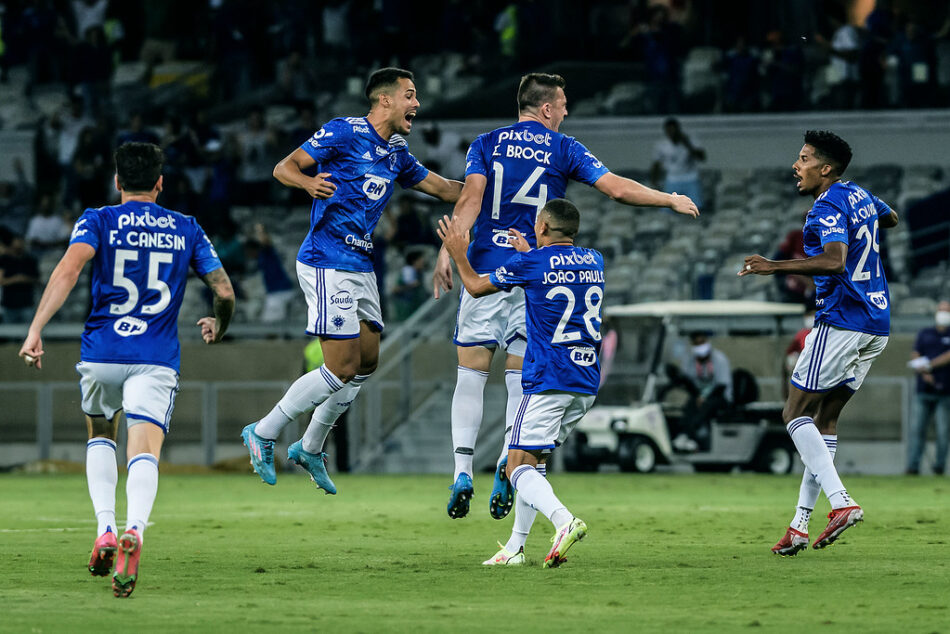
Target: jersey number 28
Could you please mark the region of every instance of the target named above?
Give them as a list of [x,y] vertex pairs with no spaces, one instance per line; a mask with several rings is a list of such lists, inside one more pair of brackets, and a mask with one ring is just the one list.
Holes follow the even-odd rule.
[[[577,302],[574,293],[570,287],[564,286],[556,286],[548,291],[545,297],[550,300],[560,297],[566,298],[566,306],[552,338],[551,343],[556,344],[580,341],[582,334],[578,331],[564,331],[572,316]],[[582,316],[583,321],[588,334],[596,341],[601,341],[600,327],[601,323],[601,308],[603,292],[599,286],[589,286],[585,292],[584,299],[586,310]]]

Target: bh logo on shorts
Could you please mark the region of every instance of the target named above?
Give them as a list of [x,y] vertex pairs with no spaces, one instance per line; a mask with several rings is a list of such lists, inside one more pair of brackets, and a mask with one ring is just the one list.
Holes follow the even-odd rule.
[[366,179],[362,186],[362,190],[370,200],[376,201],[381,199],[386,193],[389,180],[381,177],[370,174],[365,174]]
[[347,310],[353,307],[354,301],[351,295],[348,291],[343,290],[336,293],[330,297],[330,304],[342,310]]
[[596,350],[591,347],[572,347],[570,350],[570,358],[572,362],[579,366],[585,367],[593,365],[597,362]]
[[114,329],[117,334],[123,337],[133,336],[142,334],[147,330],[148,324],[146,321],[136,318],[127,316],[117,320],[114,324]]
[[887,299],[883,291],[878,291],[876,292],[867,293],[869,299],[873,305],[882,310],[886,309],[888,305]]

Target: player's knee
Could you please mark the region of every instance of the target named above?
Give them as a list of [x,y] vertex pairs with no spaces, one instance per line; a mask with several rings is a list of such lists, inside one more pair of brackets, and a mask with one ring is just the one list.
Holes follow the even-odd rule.
[[378,358],[370,360],[365,360],[361,361],[359,368],[358,374],[363,376],[367,376],[375,372],[378,366]]
[[98,416],[94,417],[88,417],[90,438],[107,438],[114,441],[116,436],[115,431],[115,427],[111,421],[103,416]]

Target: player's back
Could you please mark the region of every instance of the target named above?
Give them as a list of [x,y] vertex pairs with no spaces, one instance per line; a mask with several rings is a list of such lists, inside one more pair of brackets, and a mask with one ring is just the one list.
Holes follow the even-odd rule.
[[528,343],[523,370],[524,393],[535,393],[547,390],[559,390],[596,395],[600,377],[599,351],[602,301],[604,292],[604,259],[598,251],[569,245],[551,245],[520,254],[493,274],[498,279],[509,273],[525,290]]
[[813,256],[821,253],[826,242],[839,241],[847,244],[846,270],[839,274],[815,277],[816,289],[816,322],[823,322],[846,329],[878,335],[887,335],[889,331],[889,293],[879,246],[879,215],[891,213],[886,203],[853,182],[837,182],[817,198],[807,217],[803,234],[806,255]]
[[487,273],[502,265],[513,254],[508,243],[508,230],[515,227],[534,246],[533,226],[537,213],[549,199],[563,198],[569,179],[592,185],[608,171],[583,145],[573,138],[551,130],[536,121],[521,121],[480,136],[470,146],[466,161],[466,175],[477,173],[486,176],[487,182],[480,211],[474,226],[469,259],[477,273]]
[[179,370],[179,352],[177,320],[184,294],[189,266],[201,276],[222,266],[212,246],[195,219],[150,202],[130,201],[120,205],[86,210],[75,226],[70,243],[86,242],[97,250],[92,265],[92,307],[82,338],[82,360],[96,362],[164,365]]

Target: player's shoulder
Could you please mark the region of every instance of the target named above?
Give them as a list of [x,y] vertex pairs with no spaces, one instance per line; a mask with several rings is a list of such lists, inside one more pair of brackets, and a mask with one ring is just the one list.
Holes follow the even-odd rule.
[[395,133],[389,138],[389,145],[391,150],[399,150],[408,149],[408,141],[401,134]]

